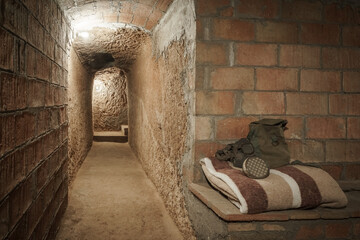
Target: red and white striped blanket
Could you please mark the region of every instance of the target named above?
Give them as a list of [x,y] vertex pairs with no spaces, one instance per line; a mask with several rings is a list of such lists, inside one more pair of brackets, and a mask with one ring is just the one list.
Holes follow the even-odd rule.
[[308,166],[298,165],[289,165],[270,170],[270,174],[267,178],[261,179],[252,179],[245,176],[240,168],[236,168],[226,161],[220,161],[215,158],[202,158],[200,162],[205,175],[210,183],[217,189],[227,196],[232,203],[239,207],[241,213],[257,213],[274,210],[280,210],[300,208],[313,208],[319,206],[337,208],[345,207],[347,204],[347,200],[346,196],[337,183],[329,174],[322,169]]

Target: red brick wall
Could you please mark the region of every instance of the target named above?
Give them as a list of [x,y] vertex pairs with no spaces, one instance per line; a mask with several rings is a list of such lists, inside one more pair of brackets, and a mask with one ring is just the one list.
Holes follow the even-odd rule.
[[271,0],[234,1],[226,0],[196,0],[197,28],[196,119],[195,154],[196,162],[203,156],[213,155],[216,150],[224,145],[247,135],[249,123],[254,120],[267,117],[288,119],[288,129],[285,133],[293,159],[298,159],[304,162],[315,162],[320,164],[338,179],[360,179],[360,171],[355,172],[360,166],[360,28],[359,5],[351,6],[344,2],[341,6],[331,2],[298,0],[291,1]]
[[42,239],[46,236],[52,238],[57,228],[60,218],[67,204],[67,111],[66,107],[67,97],[66,89],[67,83],[67,59],[66,52],[67,34],[70,28],[56,2],[52,0],[35,1],[1,0],[0,25],[0,153],[0,239],[7,237],[11,239]]

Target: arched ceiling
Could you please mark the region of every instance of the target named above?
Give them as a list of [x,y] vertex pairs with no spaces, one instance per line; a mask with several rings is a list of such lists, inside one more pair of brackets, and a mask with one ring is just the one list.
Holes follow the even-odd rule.
[[73,27],[80,30],[90,26],[109,23],[120,23],[131,24],[145,29],[151,31],[165,13],[173,0],[127,0],[123,1],[117,0],[58,0],[60,7],[64,10],[66,15],[72,23]]

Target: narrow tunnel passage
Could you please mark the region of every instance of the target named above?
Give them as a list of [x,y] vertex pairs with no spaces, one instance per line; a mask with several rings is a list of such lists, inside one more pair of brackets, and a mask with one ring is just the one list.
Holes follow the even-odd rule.
[[163,239],[182,239],[181,234],[165,209],[164,205],[155,187],[146,175],[138,161],[127,143],[94,142],[92,147],[87,157],[79,171],[69,191],[69,202],[67,211],[65,213],[57,238],[58,240],[73,239]]

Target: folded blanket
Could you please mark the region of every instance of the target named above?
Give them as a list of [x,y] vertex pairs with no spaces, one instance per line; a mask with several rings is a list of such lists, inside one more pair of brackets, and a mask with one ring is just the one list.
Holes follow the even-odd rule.
[[319,206],[337,208],[345,207],[348,203],[346,196],[337,183],[329,174],[322,169],[308,166],[298,165],[289,165],[270,170],[270,174],[267,178],[261,179],[252,179],[245,176],[240,168],[233,167],[230,162],[224,161],[220,161],[215,158],[202,158],[200,162],[205,175],[209,182],[217,189],[227,196],[232,203],[239,207],[241,213],[257,213],[274,210],[281,210],[299,208],[313,208]]

